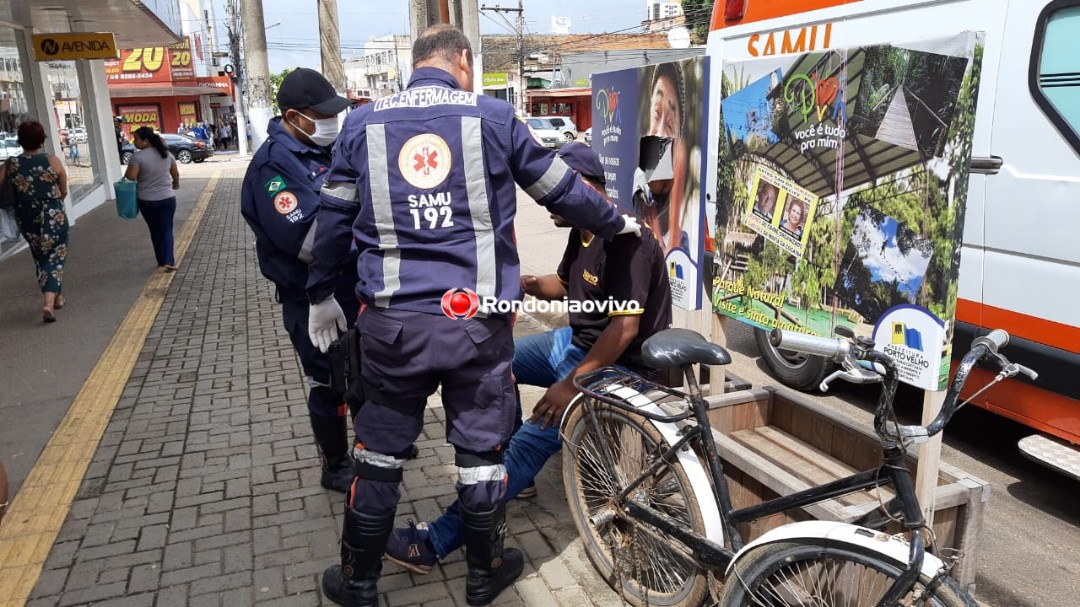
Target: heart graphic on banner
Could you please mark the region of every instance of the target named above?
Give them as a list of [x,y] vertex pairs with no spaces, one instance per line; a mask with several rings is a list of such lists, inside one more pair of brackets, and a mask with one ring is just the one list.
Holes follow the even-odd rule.
[[839,88],[839,82],[836,76],[821,80],[817,80],[816,85],[816,98],[818,107],[830,105],[836,99]]

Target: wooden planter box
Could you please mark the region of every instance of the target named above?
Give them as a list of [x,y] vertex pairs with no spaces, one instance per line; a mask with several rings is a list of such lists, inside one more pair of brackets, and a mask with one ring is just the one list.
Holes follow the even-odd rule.
[[[710,417],[719,452],[731,487],[733,507],[743,508],[780,495],[785,495],[881,465],[881,448],[879,440],[873,432],[788,390],[772,387],[742,390],[710,398]],[[970,589],[974,586],[977,548],[982,524],[984,505],[990,494],[990,484],[943,462],[940,466],[933,527],[939,546],[964,553],[951,574],[956,580]],[[890,486],[876,490],[865,491],[741,525],[740,532],[749,541],[778,526],[795,521],[816,519],[852,522],[894,496]],[[915,472],[917,459],[912,449],[908,457],[909,467]]]

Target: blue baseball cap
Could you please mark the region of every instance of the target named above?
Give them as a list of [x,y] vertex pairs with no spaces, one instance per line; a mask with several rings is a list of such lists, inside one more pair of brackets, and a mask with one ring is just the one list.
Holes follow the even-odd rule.
[[593,148],[583,143],[574,141],[563,146],[558,153],[569,166],[580,174],[602,184],[606,183],[603,166]]

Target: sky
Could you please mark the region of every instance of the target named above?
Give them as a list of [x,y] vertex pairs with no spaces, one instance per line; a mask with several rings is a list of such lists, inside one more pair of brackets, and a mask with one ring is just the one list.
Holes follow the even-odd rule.
[[[552,16],[571,18],[570,34],[599,33],[617,31],[637,32],[646,12],[646,0],[525,0],[523,4],[527,33],[550,34]],[[273,73],[291,67],[320,68],[317,7],[316,0],[263,0],[270,68]],[[409,34],[408,0],[338,0],[339,21],[343,54],[347,58],[354,52],[360,55],[362,44],[373,37],[394,34]],[[481,11],[480,26],[482,34],[513,34],[513,29],[497,13]],[[480,0],[480,6],[517,7],[515,0]],[[223,26],[226,16],[224,0],[214,0],[217,23]],[[517,13],[502,13],[513,24]],[[218,45],[224,44],[225,39],[222,33]]]
[[865,211],[857,217],[852,237],[852,241],[861,253],[863,262],[871,274],[874,281],[900,282],[900,289],[912,300],[919,289],[930,262],[930,255],[913,246],[905,255],[901,250],[896,241],[897,230],[904,229],[893,218],[880,215],[881,220],[877,221]]

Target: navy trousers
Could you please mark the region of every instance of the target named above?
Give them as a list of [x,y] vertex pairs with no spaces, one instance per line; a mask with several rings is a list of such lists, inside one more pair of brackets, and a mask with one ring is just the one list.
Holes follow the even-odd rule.
[[[346,413],[343,403],[337,402],[326,402],[326,391],[315,389],[321,387],[329,387],[331,369],[328,355],[321,352],[311,342],[308,331],[309,302],[305,292],[301,290],[288,290],[278,287],[278,296],[281,301],[283,323],[301,363],[309,388],[308,408],[311,414],[324,417],[343,417]],[[334,296],[341,306],[350,327],[354,324],[358,314],[359,305],[351,285],[347,285],[345,280]]]
[[511,370],[514,347],[511,326],[507,318],[455,319],[440,315],[366,307],[359,316],[363,376],[379,393],[368,397],[355,420],[357,477],[349,502],[355,510],[368,515],[381,516],[395,512],[400,496],[401,471],[407,451],[423,431],[425,400],[439,388],[445,409],[447,439],[456,449],[459,502],[471,511],[489,511],[503,500],[506,488],[506,474],[501,451],[513,428],[516,402]]
[[174,250],[173,222],[176,209],[176,197],[172,197],[163,200],[149,201],[138,199],[137,203],[139,210],[148,226],[156,260],[159,266],[168,265],[175,265]]

